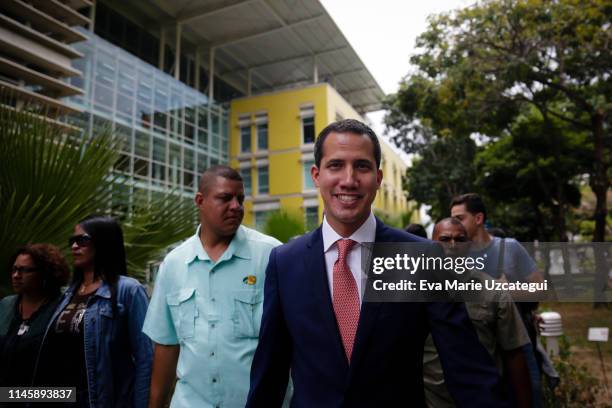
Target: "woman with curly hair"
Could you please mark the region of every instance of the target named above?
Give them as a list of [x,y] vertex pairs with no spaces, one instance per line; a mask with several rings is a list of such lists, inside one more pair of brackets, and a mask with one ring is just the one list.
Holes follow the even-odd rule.
[[28,244],[18,249],[11,258],[9,271],[12,285],[15,295],[8,296],[0,300],[0,368],[0,386],[30,386],[37,354],[47,325],[60,299],[61,287],[67,284],[69,277],[69,268],[58,248],[49,244]]
[[76,403],[68,406],[73,408],[80,407],[140,407],[145,408],[148,404],[149,388],[153,347],[147,336],[141,332],[148,304],[148,299],[144,288],[137,280],[128,277],[123,235],[120,224],[111,217],[91,216],[78,223],[69,239],[74,265],[72,284],[66,291],[51,319],[41,349],[36,372],[35,384],[41,386],[76,387]]

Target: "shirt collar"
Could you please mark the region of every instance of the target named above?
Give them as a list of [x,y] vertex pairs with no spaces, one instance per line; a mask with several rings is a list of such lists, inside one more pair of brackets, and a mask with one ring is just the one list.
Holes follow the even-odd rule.
[[[232,256],[236,256],[244,259],[250,259],[251,255],[245,229],[242,225],[240,225],[230,243],[230,244],[218,261],[231,259]],[[187,243],[188,247],[188,252],[185,261],[188,264],[192,262],[197,258],[202,261],[212,261],[204,249],[200,239],[201,225],[198,225],[195,235],[188,239]]]
[[[376,235],[376,219],[371,211],[369,216],[359,228],[350,236],[347,238],[355,241],[359,244],[366,242],[374,242]],[[322,227],[322,232],[324,252],[327,252],[339,239],[343,239],[331,226],[328,222],[326,217],[324,216]]]

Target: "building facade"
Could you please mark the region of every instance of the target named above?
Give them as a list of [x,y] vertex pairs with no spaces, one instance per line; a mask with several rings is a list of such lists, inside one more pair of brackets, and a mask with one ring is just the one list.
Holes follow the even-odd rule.
[[68,99],[69,104],[82,112],[69,115],[69,124],[82,128],[85,135],[107,130],[122,139],[122,157],[113,170],[123,176],[117,187],[118,199],[129,205],[131,199],[138,194],[150,195],[173,190],[190,201],[197,190],[199,176],[203,170],[213,165],[228,162],[228,112],[224,106],[210,101],[207,96],[143,60],[90,32],[84,32],[88,39],[74,46],[83,56],[72,63],[83,73],[82,77],[70,79],[74,86],[82,89],[82,94]]
[[[261,228],[269,212],[283,209],[303,218],[308,229],[322,221],[322,203],[310,177],[315,136],[330,122],[343,118],[363,119],[365,112],[380,109],[383,91],[318,0],[304,0],[298,3],[275,0],[237,2],[176,0],[121,0],[8,0],[0,2],[0,87],[12,90],[19,99],[52,107],[54,118],[89,135],[109,131],[122,139],[122,153],[113,170],[118,176],[112,203],[129,212],[135,196],[151,196],[172,191],[189,201],[197,190],[198,178],[203,170],[215,164],[229,164],[241,170],[247,192],[245,223]],[[374,206],[377,212],[390,218],[409,210],[400,183],[406,165],[391,147],[382,142],[384,181]]]
[[[323,207],[322,201],[311,178],[310,170],[314,162],[314,144],[316,136],[326,126],[333,121],[350,118],[363,120],[362,116],[329,84],[323,83],[232,100],[230,111],[230,164],[239,169],[245,183],[246,196],[245,205],[245,223],[262,229],[267,216],[272,212],[282,210],[302,219],[307,229],[311,229],[321,223]],[[397,217],[409,210],[401,185],[401,176],[405,171],[406,166],[399,155],[381,140],[382,156],[383,183],[374,203],[375,211],[388,217]]]

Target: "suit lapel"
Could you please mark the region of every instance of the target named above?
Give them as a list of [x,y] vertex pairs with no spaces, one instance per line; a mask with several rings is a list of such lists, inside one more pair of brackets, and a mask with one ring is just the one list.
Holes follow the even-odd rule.
[[330,340],[333,347],[344,362],[348,369],[348,364],[346,358],[333,308],[326,269],[321,228],[319,227],[313,234],[312,238],[308,246],[308,250],[305,261],[306,271],[312,276],[313,284],[313,291],[322,321],[322,325],[326,334]]

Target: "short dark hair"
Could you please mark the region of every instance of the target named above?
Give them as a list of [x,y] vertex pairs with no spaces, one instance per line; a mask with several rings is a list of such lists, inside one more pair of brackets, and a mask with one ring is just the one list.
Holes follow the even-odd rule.
[[467,193],[455,197],[451,200],[450,209],[458,205],[465,205],[466,210],[473,215],[478,213],[482,213],[484,218],[483,223],[487,218],[487,211],[482,199],[478,194],[474,193]]
[[358,135],[365,135],[369,137],[373,144],[373,152],[377,167],[380,168],[381,158],[381,150],[380,143],[376,134],[372,129],[365,124],[357,120],[351,119],[346,119],[331,123],[320,132],[316,140],[314,149],[315,165],[319,168],[323,157],[323,145],[326,138],[331,132],[340,133],[352,133]]
[[59,295],[61,287],[67,284],[69,279],[70,273],[68,265],[60,250],[54,245],[43,243],[35,243],[33,244],[27,244],[17,249],[17,250],[10,259],[10,267],[12,268],[16,259],[20,255],[29,255],[32,259],[37,273],[43,281],[43,288],[46,294],[53,297]]
[[243,180],[238,171],[228,166],[224,165],[215,165],[205,170],[202,174],[199,183],[198,191],[203,194],[204,194],[216,177],[221,177],[232,180],[242,182]]
[[405,231],[410,233],[427,239],[428,238],[427,233],[424,227],[420,224],[414,223],[412,223],[405,227]]

